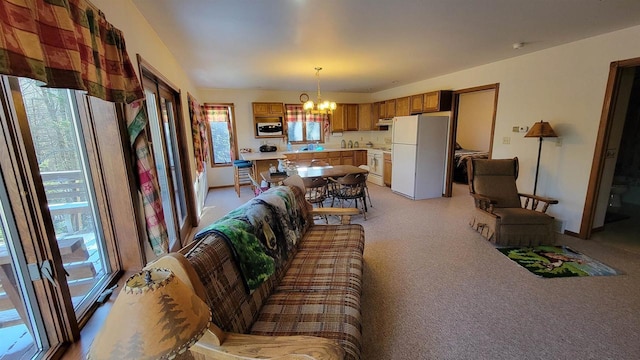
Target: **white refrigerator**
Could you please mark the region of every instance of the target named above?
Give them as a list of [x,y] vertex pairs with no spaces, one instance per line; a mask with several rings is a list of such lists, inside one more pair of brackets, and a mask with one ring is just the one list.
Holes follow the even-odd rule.
[[392,191],[399,194],[415,200],[441,197],[443,193],[447,144],[448,138],[449,116],[441,116],[412,115],[414,116],[402,116],[393,118],[392,133],[392,176],[391,187]]

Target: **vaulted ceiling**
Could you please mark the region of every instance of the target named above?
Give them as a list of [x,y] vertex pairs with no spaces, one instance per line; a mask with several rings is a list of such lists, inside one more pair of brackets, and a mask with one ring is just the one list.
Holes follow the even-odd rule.
[[[208,88],[287,90],[316,90],[315,67],[324,67],[320,74],[322,91],[333,91],[370,93],[509,58],[640,24],[640,0],[329,0],[132,0],[165,43],[197,87]],[[514,43],[524,43],[521,49],[513,49]]]

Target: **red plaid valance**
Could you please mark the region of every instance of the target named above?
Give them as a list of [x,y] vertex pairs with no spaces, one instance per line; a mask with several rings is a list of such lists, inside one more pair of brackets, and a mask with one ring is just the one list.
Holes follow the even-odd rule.
[[141,86],[127,53],[123,33],[105,20],[104,14],[84,0],[3,0],[0,4],[0,73],[14,76],[31,78],[43,82],[44,86],[87,91],[89,95],[108,101],[129,103],[144,96]]
[[286,108],[285,117],[286,122],[300,122],[304,121],[313,122],[322,122],[329,117],[325,114],[318,114],[308,113],[304,110],[302,105],[294,105],[288,104],[284,107]]

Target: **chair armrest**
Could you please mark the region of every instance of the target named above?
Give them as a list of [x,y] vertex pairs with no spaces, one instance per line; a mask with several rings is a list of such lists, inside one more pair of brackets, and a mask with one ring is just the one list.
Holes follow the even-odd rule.
[[261,359],[297,359],[336,360],[344,358],[344,350],[333,340],[318,337],[306,336],[265,336],[231,333],[227,333],[224,341],[220,346],[204,337],[194,344],[190,349],[196,359],[244,360]]
[[[525,198],[525,202],[522,208],[528,208],[535,211],[539,211],[545,214],[550,204],[558,204],[559,201],[555,199],[534,195],[530,194],[520,193],[518,195]],[[543,205],[540,210],[537,209],[541,202]]]
[[482,210],[486,211],[490,213],[493,213],[494,205],[498,202],[488,197],[474,193],[469,194],[474,198],[475,203],[476,207]]
[[327,207],[325,208],[314,208],[310,210],[311,214],[314,215],[326,216],[329,215],[336,215],[341,217],[341,224],[350,224],[351,218],[352,215],[356,215],[360,214],[360,210],[356,208],[343,208]]

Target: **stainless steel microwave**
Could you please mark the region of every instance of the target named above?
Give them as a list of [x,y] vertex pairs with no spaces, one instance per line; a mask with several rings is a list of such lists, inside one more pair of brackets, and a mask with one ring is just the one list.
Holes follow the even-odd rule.
[[265,123],[257,123],[257,134],[260,136],[274,136],[283,135],[283,131],[282,124],[281,122],[267,122]]

